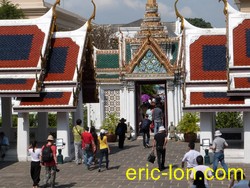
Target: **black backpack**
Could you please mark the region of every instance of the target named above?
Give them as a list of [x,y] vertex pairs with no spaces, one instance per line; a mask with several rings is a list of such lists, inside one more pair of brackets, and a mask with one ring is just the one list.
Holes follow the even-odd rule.
[[51,145],[49,146],[44,145],[44,147],[42,151],[42,162],[49,162],[53,161],[53,153],[51,147]]

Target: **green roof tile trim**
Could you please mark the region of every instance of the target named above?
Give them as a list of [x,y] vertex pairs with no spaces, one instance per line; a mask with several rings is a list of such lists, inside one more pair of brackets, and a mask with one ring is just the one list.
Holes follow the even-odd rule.
[[97,54],[97,62],[96,67],[99,68],[119,68],[119,55],[117,54]]
[[131,48],[130,44],[126,44],[126,64],[129,64],[129,62],[131,59]]
[[119,74],[99,74],[95,77],[98,78],[119,78]]
[[178,48],[179,46],[177,42],[175,43],[173,43],[172,46],[172,57],[173,57],[170,62],[172,65],[176,62],[178,53]]

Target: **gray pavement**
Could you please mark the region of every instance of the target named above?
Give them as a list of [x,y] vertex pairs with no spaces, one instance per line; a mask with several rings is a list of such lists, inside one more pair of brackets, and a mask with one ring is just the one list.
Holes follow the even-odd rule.
[[[187,143],[183,142],[168,141],[167,148],[166,161],[165,163],[166,169],[161,172],[153,171],[154,177],[151,177],[152,170],[157,167],[157,164],[149,164],[146,159],[152,148],[143,149],[141,138],[134,141],[125,140],[125,148],[121,150],[117,148],[118,143],[110,143],[111,148],[110,161],[110,170],[103,169],[103,172],[98,172],[98,167],[93,166],[89,171],[84,168],[82,164],[77,166],[74,162],[68,162],[63,164],[59,164],[58,167],[61,171],[57,173],[56,184],[56,188],[64,188],[81,187],[92,188],[96,187],[107,188],[118,188],[122,187],[137,188],[165,187],[166,188],[188,187],[188,182],[186,179],[186,171],[185,174],[185,178],[181,180],[181,170],[179,169],[181,165],[181,160],[186,151],[188,150]],[[0,162],[0,188],[25,188],[32,187],[32,183],[29,172],[30,162]],[[210,181],[210,188],[226,188],[229,184],[229,180],[214,180]],[[242,168],[246,174],[250,176],[250,164],[227,164],[231,168]],[[43,185],[44,173],[44,166],[41,173],[41,180],[40,185]],[[130,172],[129,176],[126,176],[126,172]],[[196,146],[198,149],[199,145],[197,142]],[[145,168],[140,171],[139,168]],[[141,171],[141,177],[138,175]]]

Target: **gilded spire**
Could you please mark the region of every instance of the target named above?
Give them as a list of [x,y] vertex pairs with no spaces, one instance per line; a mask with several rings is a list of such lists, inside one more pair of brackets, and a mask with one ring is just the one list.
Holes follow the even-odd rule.
[[147,38],[148,36],[149,35],[158,38],[165,38],[167,35],[167,31],[164,31],[164,26],[162,25],[160,16],[158,12],[158,5],[156,1],[157,0],[147,0],[143,22],[141,24],[140,30],[138,33],[138,37],[141,38]]
[[181,21],[181,28],[183,31],[184,25],[184,18],[183,17],[179,12],[177,8],[177,4],[178,0],[176,0],[175,5],[175,10],[177,18],[179,17]]
[[88,27],[88,31],[91,31],[92,30],[91,23],[92,19],[95,19],[96,11],[96,6],[93,0],[91,0],[92,4],[93,4],[94,8],[93,12],[91,16],[87,22]]
[[156,4],[156,0],[147,0],[147,4],[151,4],[152,5]]

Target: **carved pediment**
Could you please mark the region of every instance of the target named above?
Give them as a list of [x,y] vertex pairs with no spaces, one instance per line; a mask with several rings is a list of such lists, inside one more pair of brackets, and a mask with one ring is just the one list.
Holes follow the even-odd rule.
[[[170,60],[166,55],[158,44],[153,38],[149,37],[143,41],[142,45],[138,48],[139,50],[134,54],[132,59],[128,65],[126,67],[126,72],[129,73],[136,73],[140,72],[143,73],[143,70],[147,70],[144,73],[168,73],[168,75],[173,75],[174,73],[175,66],[171,65]],[[146,62],[147,64],[148,62],[147,67],[143,67]]]

